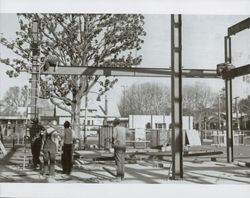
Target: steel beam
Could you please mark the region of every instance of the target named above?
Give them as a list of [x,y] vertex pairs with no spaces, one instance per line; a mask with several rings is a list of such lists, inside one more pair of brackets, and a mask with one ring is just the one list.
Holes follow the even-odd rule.
[[172,179],[179,179],[183,178],[183,155],[182,120],[182,43],[182,24],[181,15],[171,15],[171,66],[172,64],[171,71],[171,95],[172,113],[171,117],[172,121],[171,125],[172,129]]
[[[232,120],[232,78],[230,77],[226,77],[225,79],[225,83],[226,101],[226,123],[227,127],[226,128],[227,146],[227,162],[230,163],[234,161],[233,148],[233,139]],[[226,36],[224,42],[225,40],[225,62],[227,63],[231,63],[231,38],[228,36]]]
[[250,64],[246,64],[248,65],[241,66],[230,70],[228,76],[231,78],[239,77],[240,76],[250,74]]
[[[109,67],[97,67],[77,66],[60,66],[56,67],[51,67],[46,71],[42,71],[41,74],[46,75],[78,75],[83,74],[81,75],[103,76],[110,76],[131,77],[170,77],[171,75],[171,69],[169,68],[161,68],[133,67],[129,68]],[[182,72],[182,76],[188,78],[221,78],[217,75],[216,70],[206,69],[183,69]]]
[[32,65],[31,80],[31,84],[30,97],[31,101],[30,105],[31,107],[30,118],[33,119],[37,117],[38,115],[37,107],[38,93],[39,72],[39,68],[40,66],[38,63],[39,50],[38,43],[38,26],[39,24],[37,20],[33,20],[32,25],[32,42],[31,46],[32,54]]
[[228,28],[228,36],[234,35],[238,33],[243,30],[248,29],[246,28],[250,28],[250,18],[248,18]]

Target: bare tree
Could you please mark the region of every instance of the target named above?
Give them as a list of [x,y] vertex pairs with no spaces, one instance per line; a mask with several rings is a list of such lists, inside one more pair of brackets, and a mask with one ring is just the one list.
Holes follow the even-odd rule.
[[204,84],[197,83],[194,85],[187,85],[183,86],[183,113],[184,115],[193,116],[194,118],[194,122],[199,124],[199,128],[201,127],[201,123],[204,118],[214,114],[215,110],[214,111],[214,106],[215,100],[217,103],[216,95],[211,89],[210,87]]
[[119,104],[118,106],[121,114],[123,116],[127,116],[130,114],[145,114],[143,115],[151,114],[158,115],[163,114],[167,114],[169,113],[170,103],[170,93],[169,88],[159,84],[155,83],[145,83],[141,84],[133,84],[128,90],[124,91]]
[[27,87],[23,87],[21,88],[17,86],[13,86],[15,87],[10,87],[8,91],[6,93],[4,97],[4,101],[8,106],[19,107],[25,107],[27,103]]
[[[39,32],[40,37],[39,44],[41,51],[41,55],[45,57],[52,56],[57,58],[62,65],[67,66],[100,66],[129,67],[138,65],[141,61],[141,56],[133,57],[133,51],[141,49],[141,45],[143,41],[142,37],[146,35],[143,27],[145,18],[141,15],[129,14],[18,14],[20,30],[16,32],[16,38],[13,42],[1,37],[1,44],[12,50],[17,57],[11,60],[8,58],[0,58],[1,62],[11,67],[14,70],[8,71],[8,76],[17,76],[20,71],[24,69],[30,69],[31,65],[31,52],[30,48],[31,42],[31,23],[33,19],[37,19],[40,25]],[[67,75],[63,76],[48,76],[41,81],[41,96],[50,100],[55,105],[71,114],[73,128],[77,133],[80,138],[80,112],[81,100],[88,92],[94,84],[99,83],[101,87],[99,91],[101,95],[111,88],[117,80],[110,78],[100,82],[99,76],[84,76],[86,75],[72,76]]]
[[215,93],[213,92],[212,91],[210,87],[204,84],[197,83],[194,85],[187,85],[183,86],[183,108],[185,112],[186,110],[189,114],[196,111],[205,112],[203,111],[210,108],[213,106],[214,100],[216,97]]
[[18,107],[24,107],[26,106],[28,101],[27,100],[27,88],[26,86],[21,88],[17,86],[13,86],[15,87],[10,87],[6,93],[3,99],[3,105],[2,103],[3,111],[0,113],[3,115],[16,115],[17,113]]

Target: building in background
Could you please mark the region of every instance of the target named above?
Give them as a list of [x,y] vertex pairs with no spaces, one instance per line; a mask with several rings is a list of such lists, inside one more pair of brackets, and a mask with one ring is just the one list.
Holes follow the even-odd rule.
[[[169,115],[129,115],[129,121],[128,119],[129,125],[129,129],[137,129],[139,128],[144,129],[148,128],[155,129],[164,129],[169,130],[171,122],[171,116]],[[186,130],[193,130],[193,117],[191,116],[183,116],[183,129]]]
[[[106,116],[105,113],[102,107],[100,107],[100,103],[96,101],[89,100],[88,103],[87,112],[85,117],[85,106],[83,101],[82,104],[80,112],[80,116],[81,134],[82,136],[84,133],[85,128],[85,124],[87,128],[87,135],[89,135],[93,133],[96,133],[104,123],[105,117],[109,120],[113,120],[115,118],[120,117],[120,114],[118,108],[116,104],[108,105],[107,104],[108,109],[108,113]],[[61,109],[56,107],[56,117],[58,118],[59,124],[59,125],[63,125],[63,124],[66,120],[70,122],[71,122],[71,114]]]

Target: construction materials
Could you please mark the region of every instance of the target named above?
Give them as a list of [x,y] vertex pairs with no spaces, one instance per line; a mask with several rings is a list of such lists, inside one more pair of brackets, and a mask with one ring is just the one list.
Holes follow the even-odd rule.
[[5,157],[6,153],[7,155],[7,152],[4,146],[1,141],[0,139],[0,147],[1,151]]

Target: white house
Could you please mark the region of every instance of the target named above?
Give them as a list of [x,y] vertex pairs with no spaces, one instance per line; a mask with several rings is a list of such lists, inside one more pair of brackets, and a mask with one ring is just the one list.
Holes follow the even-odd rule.
[[[154,129],[169,129],[171,122],[171,116],[169,115],[129,115],[129,128],[131,129],[142,128],[146,128],[146,125],[149,123],[153,130]],[[193,130],[193,117],[191,116],[184,116],[182,117],[183,123],[183,129],[186,130]]]
[[[85,122],[87,127],[87,132],[96,131],[94,130],[99,129],[99,127],[103,125],[104,119],[106,117],[120,117],[120,112],[119,114],[118,106],[115,104],[109,104],[109,101],[107,106],[108,110],[108,114],[106,116],[103,110],[104,108],[102,103],[95,100],[88,100],[87,110],[86,117],[85,114],[85,103],[84,99],[83,99],[80,112],[80,123],[82,127],[81,127],[83,132],[84,130]],[[67,121],[71,121],[71,115],[67,112],[57,107],[56,110],[56,115],[59,119],[59,125],[63,125],[63,124],[67,119]]]

